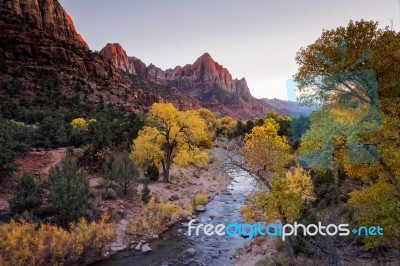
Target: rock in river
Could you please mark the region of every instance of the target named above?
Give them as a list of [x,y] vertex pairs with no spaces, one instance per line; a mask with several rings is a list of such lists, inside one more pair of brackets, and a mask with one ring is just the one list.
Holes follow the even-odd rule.
[[205,206],[201,205],[197,205],[196,207],[196,211],[199,212],[205,212],[206,210]]
[[196,250],[194,248],[190,248],[186,250],[186,253],[191,256],[197,255],[195,254],[197,253]]

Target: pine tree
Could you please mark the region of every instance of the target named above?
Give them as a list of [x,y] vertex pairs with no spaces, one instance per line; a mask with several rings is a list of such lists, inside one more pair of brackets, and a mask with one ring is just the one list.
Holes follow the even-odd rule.
[[50,201],[54,208],[61,216],[62,220],[72,220],[84,216],[87,207],[89,192],[89,183],[87,174],[81,169],[80,170],[72,157],[72,151],[68,150],[66,158],[62,162],[61,167],[56,166],[51,168],[49,173],[50,191]]
[[142,191],[142,201],[147,204],[149,202],[150,198],[150,192],[151,192],[148,186],[148,181],[146,178],[146,182],[145,180],[144,185]]
[[110,166],[106,169],[106,173],[104,177],[107,182],[120,194],[126,196],[128,193],[135,194],[138,192],[136,191],[137,185],[137,181],[139,173],[136,165],[134,161],[130,158],[128,153],[126,151],[122,157],[116,160],[110,162]]
[[146,176],[149,180],[154,182],[158,181],[159,177],[159,170],[157,166],[153,163],[154,164],[151,164],[147,167]]
[[26,211],[30,212],[34,212],[40,207],[42,200],[42,190],[40,185],[36,183],[32,176],[25,172],[21,177],[16,187],[14,194],[15,194],[14,198],[13,198],[8,201],[10,206],[11,211],[15,214],[20,214]]

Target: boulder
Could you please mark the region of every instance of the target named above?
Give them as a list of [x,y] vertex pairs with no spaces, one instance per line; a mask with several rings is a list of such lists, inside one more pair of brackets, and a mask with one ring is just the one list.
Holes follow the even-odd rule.
[[195,254],[197,253],[196,250],[194,248],[190,248],[186,250],[186,253],[191,256],[197,255]]
[[143,244],[140,242],[135,246],[135,250],[138,251],[140,251],[142,247]]
[[148,244],[147,243],[145,244],[141,247],[141,252],[144,253],[148,253],[148,252],[152,251],[152,250]]
[[126,249],[126,245],[119,243],[112,243],[110,246],[110,250],[114,252],[121,251]]
[[197,205],[195,209],[196,209],[197,212],[205,212],[206,210],[205,206],[201,205]]

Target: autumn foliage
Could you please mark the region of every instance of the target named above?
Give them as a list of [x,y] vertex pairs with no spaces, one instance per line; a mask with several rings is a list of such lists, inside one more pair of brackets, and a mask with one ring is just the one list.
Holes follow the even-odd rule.
[[131,156],[141,166],[152,163],[163,166],[164,182],[169,182],[170,178],[169,174],[171,166],[174,163],[180,166],[194,165],[199,166],[205,166],[208,161],[208,154],[201,150],[201,146],[211,141],[213,136],[209,131],[209,127],[198,111],[179,111],[171,103],[154,103],[150,109],[149,113],[148,126],[146,126],[140,131],[138,136],[133,142]]
[[49,224],[44,224],[38,227],[34,224],[29,223],[25,221],[17,221],[13,220],[9,223],[4,224],[0,226],[0,265],[68,265],[81,263],[86,259],[101,255],[107,250],[107,246],[114,237],[116,227],[114,223],[107,223],[108,217],[104,215],[99,222],[88,222],[83,218],[77,222],[70,224],[70,229],[68,230],[58,226]]

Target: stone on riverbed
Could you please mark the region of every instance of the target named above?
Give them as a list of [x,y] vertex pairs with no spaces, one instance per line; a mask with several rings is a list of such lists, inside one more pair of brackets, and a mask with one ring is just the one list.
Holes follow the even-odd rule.
[[136,251],[140,251],[142,247],[143,244],[140,242],[136,245],[135,249]]
[[206,210],[205,206],[201,205],[197,205],[196,207],[196,211],[199,212],[205,212]]
[[110,250],[115,252],[124,250],[126,249],[126,245],[117,243],[114,243],[110,245]]
[[145,244],[141,247],[141,252],[146,253],[152,251],[152,250],[148,244],[147,243]]
[[196,250],[194,248],[190,248],[186,250],[186,253],[191,256],[197,255],[195,254],[197,253]]

